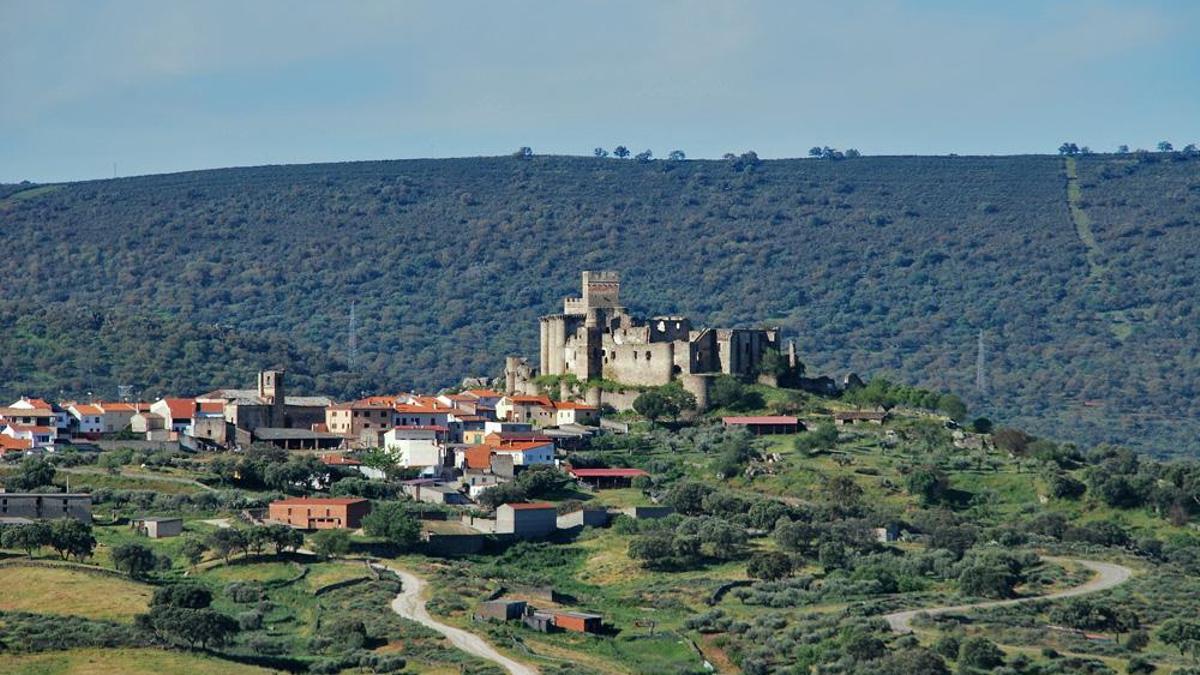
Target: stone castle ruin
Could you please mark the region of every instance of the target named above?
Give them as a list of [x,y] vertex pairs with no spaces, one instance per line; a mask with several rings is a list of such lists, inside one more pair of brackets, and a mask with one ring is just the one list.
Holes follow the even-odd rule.
[[[582,276],[582,298],[564,298],[562,313],[543,316],[540,320],[540,348],[537,375],[572,375],[582,382],[599,379],[635,386],[658,386],[677,381],[695,394],[702,406],[707,397],[708,382],[717,375],[724,374],[747,378],[757,378],[765,354],[780,351],[779,329],[694,329],[689,319],[682,316],[656,316],[648,320],[630,315],[620,303],[620,275],[614,271],[583,271]],[[506,387],[510,393],[530,391],[533,369],[524,359],[510,358],[506,364]]]

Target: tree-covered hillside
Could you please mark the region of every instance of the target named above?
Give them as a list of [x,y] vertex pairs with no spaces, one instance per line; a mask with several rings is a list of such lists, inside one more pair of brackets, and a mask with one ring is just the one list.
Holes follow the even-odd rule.
[[[638,312],[681,312],[706,325],[780,324],[814,372],[886,374],[926,387],[961,392],[975,410],[1044,434],[1087,442],[1119,442],[1162,454],[1200,450],[1200,317],[1196,312],[1196,256],[1200,248],[1200,159],[1158,154],[1080,156],[1069,164],[1060,157],[894,157],[768,161],[649,161],[554,157],[424,160],[231,169],[5,190],[0,202],[0,304],[0,387],[4,394],[109,391],[119,382],[189,393],[251,379],[254,369],[288,360],[332,395],[448,385],[469,374],[498,375],[505,353],[536,354],[536,316],[557,310],[560,297],[576,291],[580,269],[622,270],[625,302]],[[228,331],[248,341],[228,365],[218,366]],[[977,340],[984,332],[986,389],[976,389]],[[351,303],[356,313],[358,357],[351,366],[347,347]],[[176,345],[170,349],[148,349],[147,339]]]

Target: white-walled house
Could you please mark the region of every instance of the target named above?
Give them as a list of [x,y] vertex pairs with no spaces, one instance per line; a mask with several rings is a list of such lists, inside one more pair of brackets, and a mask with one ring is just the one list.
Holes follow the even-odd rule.
[[81,434],[98,434],[104,432],[103,420],[104,410],[98,406],[91,404],[77,404],[69,405],[68,411],[74,419],[77,432]]
[[166,428],[172,432],[190,434],[197,407],[195,399],[171,398],[163,398],[151,405],[150,411],[164,419]]
[[442,441],[447,431],[447,427],[434,425],[409,425],[396,427],[384,433],[384,449],[394,457],[398,465],[405,467],[422,467],[443,466],[445,459],[445,447]]
[[8,423],[3,423],[3,429],[0,433],[12,438],[31,442],[33,448],[52,448],[57,437],[57,431],[55,427],[40,425],[24,425]]
[[550,464],[554,463],[555,446],[552,441],[545,442],[541,441],[531,441],[529,442],[517,442],[507,443],[491,448],[496,453],[503,453],[512,455],[514,466],[526,466]]

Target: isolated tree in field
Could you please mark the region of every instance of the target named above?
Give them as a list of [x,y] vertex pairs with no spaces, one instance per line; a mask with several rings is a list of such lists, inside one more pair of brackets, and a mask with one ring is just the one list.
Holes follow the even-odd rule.
[[55,466],[43,459],[30,457],[23,461],[18,471],[13,475],[5,479],[5,486],[10,491],[32,490],[40,487],[52,485],[56,474]]
[[193,568],[202,560],[208,548],[199,538],[189,537],[183,541],[180,548],[180,552]]
[[1156,637],[1164,643],[1178,649],[1181,655],[1185,654],[1188,650],[1194,651],[1200,643],[1200,622],[1190,619],[1172,618],[1163,622],[1155,632]]
[[402,550],[406,550],[418,542],[420,537],[420,524],[401,502],[381,502],[375,506],[369,514],[363,518],[363,525],[365,532],[369,535],[384,538],[391,544]]
[[752,555],[747,564],[747,574],[754,578],[768,580],[777,580],[790,576],[793,569],[791,557],[781,551],[768,551]]
[[212,593],[207,587],[195,582],[183,582],[160,587],[156,589],[151,601],[151,606],[169,606],[194,609],[200,609],[208,607],[212,601]]
[[1157,146],[1156,146],[1159,152],[1169,152],[1173,151],[1173,145],[1169,142],[1165,140],[1158,142]]
[[665,398],[668,404],[668,411],[674,420],[682,411],[694,411],[697,407],[696,396],[689,391],[688,392],[678,381],[674,381],[666,385],[659,387],[657,391]]
[[669,153],[668,158],[673,161],[682,161],[686,159],[686,156],[684,152],[680,150],[674,150]]
[[274,523],[265,528],[269,535],[270,541],[275,548],[275,554],[280,555],[287,550],[295,550],[303,546],[303,534],[299,531],[287,525],[279,523]]
[[857,158],[861,156],[861,152],[854,148],[848,148],[844,153],[846,158]]
[[818,158],[822,157],[822,148],[819,146],[813,146],[808,152],[809,156],[814,158]]
[[111,554],[114,566],[119,570],[125,571],[131,577],[138,579],[142,578],[146,573],[154,569],[157,563],[157,558],[151,548],[139,543],[127,543],[114,547]]
[[948,417],[957,422],[961,422],[966,417],[968,410],[966,404],[956,395],[947,393],[940,396],[937,403],[937,409]]
[[1119,154],[1129,154],[1130,150],[1129,146],[1125,144],[1118,145],[1117,152]]
[[1076,155],[1079,151],[1077,144],[1070,142],[1065,142],[1059,147],[1058,151],[1060,155]]
[[65,561],[70,555],[80,561],[92,555],[96,544],[90,525],[68,518],[64,518],[53,521],[49,530],[49,544]]
[[531,148],[527,146],[523,146],[513,153],[513,156],[517,158],[528,158],[533,156],[533,152]]
[[619,158],[625,158],[629,156],[630,152],[626,146],[620,145],[613,150],[613,155]]
[[972,637],[962,642],[958,657],[959,665],[984,671],[990,671],[1004,664],[1004,654],[996,645],[986,638],[982,637]]
[[245,551],[247,547],[246,537],[241,531],[233,528],[221,528],[211,533],[207,539],[207,546],[228,563],[233,555],[240,551]]
[[973,432],[979,434],[988,434],[992,432],[993,428],[993,423],[989,418],[983,417],[979,417],[971,422],[970,429]]
[[350,549],[350,538],[349,533],[341,529],[332,529],[318,532],[313,537],[313,550],[318,556],[328,559],[348,553]]
[[50,543],[50,529],[48,524],[43,521],[36,521],[28,524],[7,527],[0,531],[0,543],[4,548],[24,550],[31,559],[34,551]]
[[633,409],[652,423],[656,423],[661,418],[677,416],[679,412],[659,390],[650,390],[642,393],[634,400]]
[[600,147],[596,147],[593,151],[593,155],[598,158],[603,158],[608,157],[609,154],[608,151]]
[[946,474],[936,467],[929,465],[912,468],[905,480],[906,489],[924,505],[928,506],[941,502],[949,488],[949,482]]
[[637,154],[634,159],[639,162],[648,162],[652,159],[653,155],[651,150],[647,149],[642,152]]

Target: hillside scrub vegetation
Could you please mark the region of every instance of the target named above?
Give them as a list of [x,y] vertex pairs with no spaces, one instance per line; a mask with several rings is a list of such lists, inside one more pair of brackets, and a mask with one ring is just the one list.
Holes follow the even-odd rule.
[[[0,231],[9,250],[37,250],[37,256],[10,256],[0,263],[0,287],[21,290],[0,300],[0,391],[6,396],[113,391],[117,383],[132,383],[143,397],[196,394],[218,386],[247,386],[262,366],[287,366],[294,390],[338,395],[455,385],[463,375],[499,375],[504,354],[536,354],[538,318],[576,290],[581,268],[621,270],[627,299],[635,313],[679,312],[709,326],[780,325],[814,373],[890,374],[930,391],[959,391],[971,411],[1040,433],[1088,443],[1115,442],[1164,455],[1200,451],[1195,274],[1200,187],[1195,153],[1077,154],[1077,209],[1089,216],[1095,246],[1084,245],[1072,223],[1063,157],[859,157],[852,160],[696,161],[534,156],[257,167],[95,181],[0,196]],[[986,355],[984,389],[975,388],[976,347],[982,331]],[[348,319],[352,302],[357,318],[357,360],[350,364]]]

